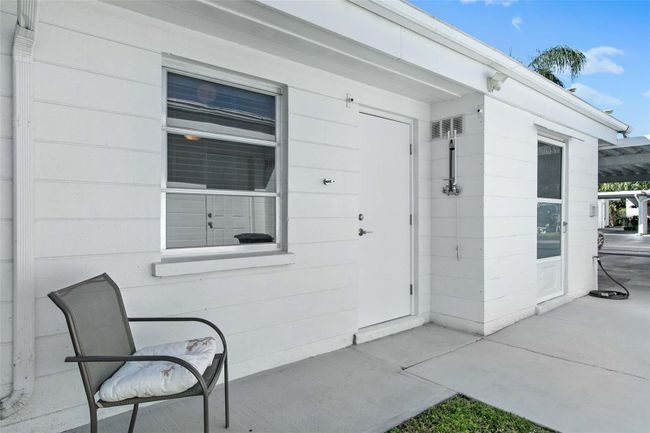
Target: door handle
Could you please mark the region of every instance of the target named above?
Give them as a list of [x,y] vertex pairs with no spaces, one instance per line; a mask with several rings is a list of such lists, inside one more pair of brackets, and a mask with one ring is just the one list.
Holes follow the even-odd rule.
[[359,236],[363,236],[370,233],[374,233],[372,231],[368,231],[361,228],[359,228],[358,234]]
[[210,221],[207,223],[208,227],[212,229],[213,227],[213,223]]
[[563,221],[562,224],[562,232],[564,233],[568,232],[567,231],[568,222],[567,221]]

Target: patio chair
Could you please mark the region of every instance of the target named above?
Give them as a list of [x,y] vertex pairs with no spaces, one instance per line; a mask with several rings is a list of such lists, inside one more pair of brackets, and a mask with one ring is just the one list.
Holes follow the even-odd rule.
[[[127,317],[119,288],[106,273],[63,289],[48,294],[49,298],[61,309],[66,319],[75,355],[66,358],[64,362],[74,362],[78,364],[90,412],[90,433],[97,433],[97,412],[99,408],[127,405],[133,405],[129,429],[129,433],[134,431],[139,404],[162,400],[166,400],[194,396],[203,396],[203,418],[204,432],[209,433],[209,396],[223,369],[224,377],[225,411],[225,426],[229,427],[228,368],[226,341],[221,329],[205,319],[190,317]],[[133,355],[136,350],[129,322],[189,322],[201,322],[213,329],[220,338],[223,349],[222,353],[217,353],[210,364],[202,374],[189,362],[176,356],[166,355]],[[110,378],[127,362],[148,362],[157,361],[175,364],[189,371],[196,378],[197,384],[184,391],[169,395],[158,395],[130,398],[118,401],[105,401],[95,397],[103,383]]]

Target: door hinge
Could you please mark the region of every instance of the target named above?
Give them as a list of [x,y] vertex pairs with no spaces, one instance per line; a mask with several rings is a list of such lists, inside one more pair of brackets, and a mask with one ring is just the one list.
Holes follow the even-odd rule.
[[412,225],[413,225],[413,216],[411,213],[409,216],[409,224]]
[[412,155],[413,153],[413,144],[411,143],[409,143],[409,154]]
[[413,295],[413,284],[410,284],[409,291],[410,295]]

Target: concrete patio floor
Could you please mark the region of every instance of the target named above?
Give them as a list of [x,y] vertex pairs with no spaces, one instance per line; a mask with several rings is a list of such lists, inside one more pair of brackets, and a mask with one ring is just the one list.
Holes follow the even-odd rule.
[[[632,292],[627,301],[611,301],[585,297],[540,316],[531,317],[490,336],[482,338],[430,324],[396,335],[309,359],[234,381],[231,388],[232,432],[382,432],[458,392],[563,432],[649,432],[650,425],[650,258],[638,257],[606,256],[602,261],[610,273],[624,282]],[[184,399],[140,409],[136,432],[201,432],[201,405],[199,399]],[[222,389],[217,387],[211,397],[211,432],[223,431]],[[128,427],[128,413],[100,421],[100,432],[125,432]],[[611,282],[601,275],[601,287],[613,286]],[[86,426],[72,431],[86,432]]]

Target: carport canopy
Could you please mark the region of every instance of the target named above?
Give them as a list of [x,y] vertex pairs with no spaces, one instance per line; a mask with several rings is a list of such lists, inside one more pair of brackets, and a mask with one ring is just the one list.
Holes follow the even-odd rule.
[[619,139],[615,145],[608,143],[601,143],[599,146],[599,183],[638,181],[650,181],[650,135],[644,136]]

